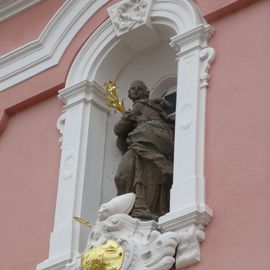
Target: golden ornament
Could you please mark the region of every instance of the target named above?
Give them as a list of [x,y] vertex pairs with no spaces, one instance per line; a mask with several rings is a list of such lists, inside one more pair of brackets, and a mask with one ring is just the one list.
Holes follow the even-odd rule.
[[88,227],[88,228],[92,228],[93,226],[93,225],[89,223],[89,222],[79,217],[75,217],[74,215],[73,219],[82,224]]
[[81,266],[82,270],[120,270],[123,262],[124,256],[124,252],[123,248],[114,241],[112,240],[108,240],[104,245],[92,247],[82,255],[81,260]]
[[119,112],[123,113],[125,112],[124,103],[123,105],[123,100],[121,101],[120,102],[119,97],[117,92],[117,88],[118,88],[114,82],[110,80],[110,81],[104,84],[104,85],[106,89],[106,104],[107,106],[119,111]]

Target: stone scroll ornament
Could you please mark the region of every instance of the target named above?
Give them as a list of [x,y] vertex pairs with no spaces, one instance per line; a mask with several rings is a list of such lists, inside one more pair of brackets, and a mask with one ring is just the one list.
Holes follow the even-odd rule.
[[117,35],[121,35],[145,23],[148,17],[148,14],[150,10],[152,1],[148,0],[126,0],[117,5],[117,4],[109,10],[109,13],[113,23]]
[[174,256],[179,237],[176,233],[171,232],[161,233],[157,228],[157,223],[154,221],[142,221],[128,215],[134,205],[135,199],[135,194],[130,193],[116,197],[107,203],[103,204],[98,211],[98,217],[95,226],[91,227],[90,230],[87,245],[82,255],[66,266],[66,269],[73,270],[164,270],[169,270],[174,265],[175,261]]

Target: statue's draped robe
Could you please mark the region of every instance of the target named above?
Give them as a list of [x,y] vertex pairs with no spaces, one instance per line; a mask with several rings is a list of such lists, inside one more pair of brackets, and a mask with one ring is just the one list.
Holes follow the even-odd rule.
[[145,219],[155,219],[169,211],[169,193],[172,182],[173,166],[172,160],[173,154],[173,131],[167,123],[167,116],[158,103],[145,99],[134,102],[133,109],[124,114],[120,121],[115,125],[115,132],[118,136],[117,144],[119,148],[124,154],[123,158],[120,163],[115,179],[119,195],[130,192],[134,192],[136,196],[135,206],[131,214],[134,217]]

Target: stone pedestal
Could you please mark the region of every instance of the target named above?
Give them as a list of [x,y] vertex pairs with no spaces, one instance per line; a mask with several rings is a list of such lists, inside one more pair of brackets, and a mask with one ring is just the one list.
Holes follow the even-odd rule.
[[[96,224],[90,231],[87,245],[84,253],[93,247],[102,246],[109,240],[113,241],[123,248],[124,256],[121,270],[169,270],[174,265],[175,261],[174,256],[177,245],[180,239],[179,235],[177,233],[171,232],[162,233],[158,231],[156,221],[140,221],[139,219],[133,218],[125,213],[117,213],[112,215],[108,214],[108,208],[102,206],[99,212],[99,217]],[[74,270],[81,270],[81,256],[66,265],[65,269]]]

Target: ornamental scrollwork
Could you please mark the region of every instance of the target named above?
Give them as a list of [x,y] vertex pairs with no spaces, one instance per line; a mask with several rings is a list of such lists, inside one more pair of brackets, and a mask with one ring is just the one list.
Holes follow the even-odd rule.
[[151,1],[141,0],[125,0],[127,1],[122,1],[120,5],[116,5],[112,8],[108,9],[110,16],[111,20],[118,35],[125,33],[146,22],[148,17],[148,13],[151,5]]

